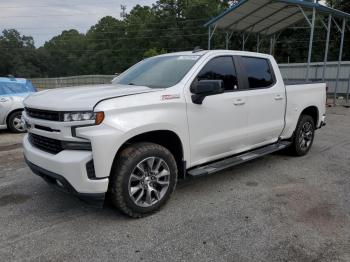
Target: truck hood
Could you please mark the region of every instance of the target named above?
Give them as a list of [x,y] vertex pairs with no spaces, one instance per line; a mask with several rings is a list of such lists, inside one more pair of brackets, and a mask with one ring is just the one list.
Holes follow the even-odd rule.
[[161,89],[152,89],[147,87],[141,86],[117,85],[96,85],[94,86],[82,86],[67,88],[60,88],[38,92],[29,96],[24,102],[25,107],[47,110],[60,111],[69,111],[92,110],[96,104],[102,100],[124,96],[135,95],[137,94],[158,91]]

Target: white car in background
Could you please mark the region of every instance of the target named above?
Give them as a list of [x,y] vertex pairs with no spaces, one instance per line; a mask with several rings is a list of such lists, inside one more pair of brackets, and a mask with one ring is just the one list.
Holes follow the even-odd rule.
[[127,215],[134,217],[141,217],[156,211],[167,202],[175,188],[178,177],[207,175],[288,147],[297,157],[308,154],[314,140],[315,130],[325,125],[326,83],[308,83],[296,85],[285,85],[275,58],[269,55],[229,50],[197,51],[174,53],[150,58],[140,62],[113,80],[113,84],[90,87],[61,88],[33,94],[24,101],[25,109],[23,116],[28,132],[23,141],[25,158],[30,168],[52,185],[83,198],[103,203],[107,191],[114,205]]
[[10,77],[0,77],[0,129],[4,129],[8,128],[11,132],[20,133],[25,132],[25,130],[21,120],[22,112],[24,108],[23,104],[23,100],[29,95],[37,91],[36,90],[30,81],[25,79]]

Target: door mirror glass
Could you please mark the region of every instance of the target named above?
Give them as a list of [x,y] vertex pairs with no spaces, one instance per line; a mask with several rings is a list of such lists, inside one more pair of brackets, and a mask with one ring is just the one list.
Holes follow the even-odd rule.
[[191,92],[193,93],[192,98],[193,103],[198,104],[202,104],[203,101],[206,96],[210,96],[220,94],[225,92],[224,84],[223,80],[203,80],[199,81],[195,81],[191,86]]

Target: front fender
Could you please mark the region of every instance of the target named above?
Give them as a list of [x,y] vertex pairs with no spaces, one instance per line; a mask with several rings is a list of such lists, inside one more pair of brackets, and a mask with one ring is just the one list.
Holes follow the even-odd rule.
[[85,138],[91,141],[92,151],[94,162],[96,177],[100,178],[109,177],[115,157],[119,149],[129,140],[136,136],[153,131],[171,131],[178,135],[181,141],[183,148],[184,158],[185,160],[189,158],[189,149],[185,146],[189,144],[185,142],[185,138],[181,131],[174,127],[173,125],[165,123],[151,124],[138,127],[124,132],[117,128],[104,123],[98,126],[94,126],[78,128],[76,131],[77,136],[80,137]]

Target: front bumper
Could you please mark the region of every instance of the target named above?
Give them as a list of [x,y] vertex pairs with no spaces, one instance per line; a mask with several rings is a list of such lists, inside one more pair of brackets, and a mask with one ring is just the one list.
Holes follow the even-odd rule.
[[25,160],[27,164],[33,173],[43,178],[47,183],[51,185],[57,189],[66,193],[72,194],[76,196],[80,199],[88,203],[98,207],[103,206],[103,205],[105,198],[105,193],[81,193],[77,192],[69,182],[62,176],[49,171],[37,166],[30,162],[25,158]]
[[28,139],[28,135],[25,135],[23,142],[24,155],[29,166],[33,172],[43,177],[46,181],[53,182],[54,185],[65,191],[85,198],[89,198],[88,195],[93,197],[98,196],[97,198],[100,199],[107,192],[109,179],[108,178],[96,179],[89,179],[86,166],[92,159],[92,151],[74,150],[64,150],[57,154],[51,154],[43,151],[32,146]]

